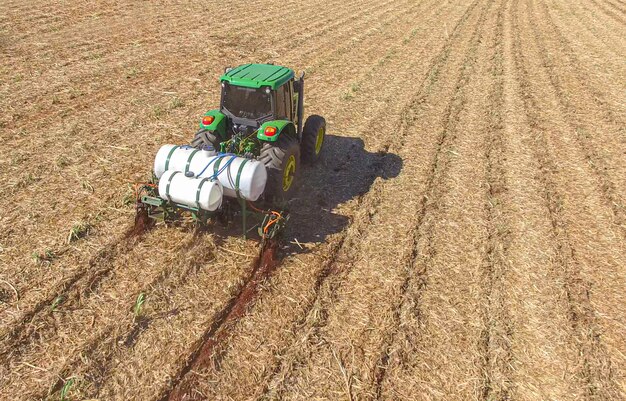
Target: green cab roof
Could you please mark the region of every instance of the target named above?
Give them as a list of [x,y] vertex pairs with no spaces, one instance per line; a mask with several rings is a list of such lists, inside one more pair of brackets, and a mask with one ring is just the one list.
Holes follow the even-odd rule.
[[268,86],[272,89],[277,89],[286,82],[294,77],[294,72],[291,68],[268,64],[244,64],[230,70],[220,77],[220,81],[226,81],[233,85],[254,88],[258,88]]

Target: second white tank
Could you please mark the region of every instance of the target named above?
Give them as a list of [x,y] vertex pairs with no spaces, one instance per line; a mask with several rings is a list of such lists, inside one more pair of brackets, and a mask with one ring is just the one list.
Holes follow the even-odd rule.
[[222,203],[223,195],[222,186],[218,181],[205,178],[192,178],[184,176],[182,172],[178,171],[168,170],[162,174],[158,187],[159,195],[162,199],[191,207],[208,211],[214,211],[218,209]]

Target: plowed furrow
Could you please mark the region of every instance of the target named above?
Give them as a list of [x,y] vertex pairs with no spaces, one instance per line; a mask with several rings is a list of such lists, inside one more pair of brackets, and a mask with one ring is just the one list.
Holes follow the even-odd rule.
[[624,17],[623,12],[616,11],[608,6],[606,2],[601,2],[597,0],[591,0],[592,3],[604,14],[608,16],[622,26],[626,26],[626,20]]
[[[581,276],[581,264],[572,245],[568,224],[565,214],[563,193],[560,189],[558,170],[550,151],[551,147],[546,133],[550,131],[546,120],[541,114],[542,109],[533,88],[528,68],[519,50],[515,55],[515,63],[520,84],[526,117],[533,128],[534,138],[532,145],[532,151],[541,173],[539,179],[542,186],[542,195],[551,225],[551,235],[554,242],[556,260],[559,271],[554,273],[559,275],[562,282],[562,289],[566,297],[568,318],[571,329],[572,343],[578,347],[581,359],[580,374],[586,384],[583,390],[587,398],[608,399],[616,395],[615,384],[612,378],[610,358],[608,358],[600,339],[598,323],[589,296],[590,291],[589,282]],[[534,24],[529,23],[526,32],[533,32],[535,28]],[[521,44],[518,38],[516,45],[518,49]]]
[[[64,67],[64,72],[75,81],[60,82],[56,85],[43,86],[40,91],[35,91],[37,98],[24,98],[23,103],[35,107],[40,106],[42,98],[70,94],[75,86],[84,87],[85,83],[92,82],[96,85],[89,85],[88,90],[82,89],[78,101],[74,100],[74,112],[78,113],[82,109],[92,107],[94,102],[109,98],[124,99],[117,88],[130,80],[121,66],[111,65],[117,58],[125,58],[127,65],[141,67],[141,73],[131,80],[134,85],[146,85],[159,70],[172,70],[173,63],[181,77],[192,77],[198,75],[190,73],[191,68],[197,69],[195,63],[181,64],[180,59],[173,59],[160,47],[149,47],[149,54],[134,51],[132,42],[110,55],[110,63],[94,62],[94,69],[80,69],[78,74],[67,74],[73,70]],[[46,113],[37,113],[37,110],[20,108],[20,112],[33,116],[25,123],[20,124],[21,129],[32,127],[37,123],[38,127],[50,127],[49,121],[58,120],[59,116],[67,117],[65,101],[58,101],[46,108]],[[365,22],[375,18],[384,11],[374,5],[362,9],[360,13],[346,13],[338,18],[337,23],[343,30],[363,22],[365,26],[370,25]],[[208,40],[218,43],[223,53],[228,54],[227,58],[234,58],[229,53],[235,52],[242,45],[241,41],[234,43],[228,30],[232,25],[228,24],[223,30],[217,29],[206,33]],[[306,30],[312,39],[322,36],[325,40],[321,43],[342,43],[335,36],[340,30],[329,30],[327,25],[316,28],[312,27]],[[279,38],[272,37],[273,29],[267,33],[254,39],[268,47]],[[183,52],[187,54],[183,59],[195,60],[198,50],[187,46],[181,49],[176,49],[177,54]],[[310,44],[318,44],[315,40],[311,40],[302,46],[294,46],[281,53],[300,53]],[[181,42],[193,43],[198,40],[193,29],[189,29]],[[221,54],[210,54],[208,60],[204,57],[204,63],[217,62]],[[42,81],[58,82],[55,77],[42,77]],[[94,75],[109,78],[104,80],[93,80]],[[292,18],[297,21],[301,16],[293,13]],[[345,24],[350,20],[358,22],[354,24]],[[309,14],[298,8],[298,13]],[[293,25],[293,30],[298,29],[300,25]],[[15,136],[15,140],[19,141],[20,136]],[[329,31],[333,35],[326,35]],[[40,121],[41,117],[47,120]]]
[[484,201],[487,220],[487,239],[485,260],[483,296],[486,301],[482,314],[483,323],[482,350],[485,356],[482,398],[488,400],[511,400],[513,386],[514,388],[511,342],[514,336],[513,327],[507,302],[507,278],[510,273],[509,250],[511,243],[509,211],[503,205],[509,186],[506,175],[504,162],[506,155],[504,130],[505,126],[504,59],[504,17],[509,5],[505,0],[498,11],[495,23],[495,31],[491,45],[493,52],[490,69],[494,80],[489,91],[489,116],[484,145],[486,162],[485,177],[487,188],[487,196]]
[[[626,394],[626,298],[626,103],[626,0],[365,0],[188,2],[43,2],[8,0],[0,3],[0,185],[5,206],[0,213],[0,400],[442,400],[622,400]],[[315,165],[302,165],[283,243],[255,261],[259,242],[240,238],[237,221],[212,233],[189,230],[187,224],[130,231],[129,182],[144,181],[156,149],[163,143],[184,143],[197,128],[197,116],[218,104],[222,68],[248,62],[275,63],[306,72],[306,114],[322,114],[329,125],[323,156]],[[85,228],[75,239],[68,232]]]
[[[483,101],[471,96],[477,88],[485,84],[478,79],[488,67],[484,65],[485,49],[480,43],[495,41],[492,31],[494,23],[490,4],[482,10],[481,19],[477,22],[455,87],[457,92],[453,94],[445,112],[446,132],[438,146],[440,150],[433,164],[430,185],[419,215],[417,227],[413,235],[413,244],[408,271],[394,315],[395,327],[389,330],[376,370],[377,398],[406,398],[417,389],[414,382],[429,382],[422,389],[428,399],[440,391],[463,398],[480,390],[474,385],[467,389],[468,393],[456,393],[463,390],[454,388],[456,380],[474,380],[478,374],[470,366],[464,365],[465,374],[463,379],[452,369],[439,369],[431,364],[435,362],[420,350],[425,344],[419,332],[429,330],[432,341],[455,341],[454,337],[467,335],[475,338],[476,343],[480,342],[478,332],[459,333],[458,328],[448,327],[450,339],[443,337],[434,318],[438,313],[445,314],[443,310],[439,312],[428,308],[447,308],[448,305],[432,305],[429,300],[432,293],[439,292],[446,298],[456,296],[447,293],[447,286],[440,287],[437,277],[438,264],[447,264],[442,260],[438,262],[439,254],[448,254],[448,258],[455,260],[455,254],[441,246],[440,239],[447,224],[465,224],[461,221],[455,221],[454,206],[450,202],[459,196],[454,177],[460,174],[476,173],[481,168],[471,167],[471,163],[482,162],[475,157],[480,143],[479,138],[488,127],[482,124],[469,123],[472,113],[484,113],[490,108]],[[446,366],[459,366],[478,356],[478,349],[468,345],[462,354],[447,362]],[[422,371],[409,355],[423,355],[421,363],[431,366],[432,372]],[[472,305],[478,300],[463,299],[466,290],[465,286],[455,288],[459,293],[459,302],[466,302]],[[477,241],[486,240],[486,235],[479,228]],[[468,211],[474,209],[474,202],[468,202],[464,207]],[[443,358],[451,358],[442,350],[434,351]],[[489,382],[485,380],[482,392],[486,394]],[[475,215],[476,225],[480,225],[481,216]],[[466,231],[471,232],[479,227],[468,227]],[[486,266],[484,274],[488,274],[491,266]],[[443,210],[451,217],[442,217]],[[443,377],[452,378],[447,384]],[[438,92],[437,96],[448,97]],[[488,348],[481,351],[487,354]],[[467,283],[469,289],[473,284]]]
[[[201,270],[211,268],[210,262],[215,259],[216,250],[206,244],[210,239],[203,236],[202,232],[198,231],[190,238],[180,244],[178,255],[183,262],[179,263],[169,260],[162,262],[155,258],[147,263],[157,263],[157,271],[151,272],[145,269],[142,275],[144,279],[139,288],[133,289],[126,287],[124,293],[115,297],[123,298],[126,303],[116,308],[115,316],[107,316],[106,322],[99,323],[100,315],[89,324],[99,329],[82,343],[74,345],[74,354],[51,375],[52,383],[47,385],[39,398],[44,398],[48,392],[55,393],[61,389],[65,378],[75,376],[89,377],[95,395],[99,391],[98,384],[102,383],[107,375],[120,346],[131,349],[147,328],[156,320],[165,318],[176,313],[174,310],[164,311],[160,314],[144,315],[140,313],[128,319],[128,313],[132,308],[132,298],[137,294],[143,294],[149,301],[161,299],[164,295],[161,288],[170,286],[174,288],[184,285],[190,278]],[[92,309],[87,301],[80,308]],[[72,331],[80,331],[80,327],[74,324]],[[118,278],[115,282],[119,286],[124,280]],[[57,322],[56,326],[64,326],[63,322]],[[111,297],[110,289],[107,295]],[[161,272],[160,267],[165,267]],[[67,324],[71,324],[69,318]],[[151,279],[148,283],[146,279]]]
[[[178,245],[170,245],[144,259],[139,252],[129,256],[132,265],[146,264],[142,272],[134,272],[144,279],[137,281],[134,274],[120,274],[101,289],[97,297],[87,302],[67,316],[67,322],[59,330],[59,338],[74,337],[71,343],[63,341],[58,344],[50,341],[41,345],[48,349],[47,356],[71,352],[68,357],[59,357],[54,365],[46,366],[46,355],[42,355],[42,364],[49,372],[44,381],[33,378],[29,381],[41,384],[30,387],[24,394],[38,393],[43,394],[50,388],[58,390],[62,385],[60,379],[75,378],[81,382],[79,393],[83,398],[98,398],[111,399],[123,396],[115,392],[116,386],[110,387],[118,378],[127,382],[129,369],[133,369],[131,356],[138,354],[149,360],[141,360],[142,371],[131,378],[142,384],[132,387],[140,400],[155,397],[155,390],[145,383],[162,382],[163,377],[151,377],[158,371],[173,372],[172,361],[186,356],[185,352],[205,327],[202,323],[215,321],[226,304],[235,297],[250,272],[249,262],[252,258],[243,253],[246,249],[240,243],[237,251],[215,247],[207,236],[195,236],[182,232],[169,234]],[[138,294],[144,294],[145,303],[139,314],[133,313],[133,304]],[[163,237],[157,237],[148,245],[154,249]],[[104,302],[113,309],[100,311],[99,302]],[[180,332],[181,327],[194,327],[194,330]],[[96,330],[89,332],[90,324],[95,324]],[[164,348],[154,347],[160,343],[168,344]],[[32,361],[36,355],[32,354],[26,360]],[[232,243],[228,247],[237,249],[236,244]],[[131,388],[124,385],[123,392]],[[22,368],[23,378],[28,377]]]
[[[42,310],[42,305],[67,292],[78,282],[83,281],[91,282],[98,279],[106,277],[109,272],[108,268],[98,269],[100,265],[114,260],[128,250],[134,248],[144,237],[133,233],[133,226],[124,222],[116,227],[120,231],[112,241],[102,237],[95,245],[87,240],[76,243],[67,244],[67,236],[47,246],[45,250],[52,252],[55,256],[48,262],[38,262],[31,260],[26,261],[26,266],[3,265],[0,269],[0,275],[15,283],[14,287],[19,295],[19,301],[14,304],[8,304],[0,306],[0,312],[6,312],[0,316],[1,325],[10,327],[20,320],[30,320]],[[41,275],[41,266],[54,266],[58,268],[54,275]],[[92,231],[106,231],[112,225],[95,223],[91,226]],[[125,244],[122,252],[111,252],[111,249],[116,249],[121,243]],[[44,250],[33,250],[33,254],[41,254]],[[107,255],[103,259],[100,255]],[[106,211],[102,216],[107,216]]]
[[[380,22],[381,24],[379,28],[389,25],[392,21],[396,20],[398,15],[404,11],[398,4],[392,13],[391,10],[386,10],[385,16],[386,18]],[[325,54],[324,56],[320,56],[320,62],[315,64],[314,67],[325,62],[324,60],[328,57],[336,56],[347,49],[354,49],[354,47],[349,44],[344,44],[338,47],[333,47],[329,54]],[[380,29],[376,30],[362,31],[357,25],[356,28],[361,32],[354,37],[359,45],[362,45],[363,38],[370,36],[374,33],[380,32]],[[328,35],[332,43],[337,43],[342,42],[336,36]],[[376,18],[376,14],[368,15],[367,21],[372,18]],[[45,185],[49,185],[54,184],[50,180],[46,180]],[[42,190],[39,188],[35,188],[40,184],[35,184],[31,189]],[[365,26],[370,25],[370,22],[364,21]],[[123,148],[125,145],[123,142],[118,145]],[[301,55],[293,58],[300,59]],[[185,75],[183,70],[180,75]],[[56,178],[63,180],[63,177]],[[332,35],[335,35],[334,31]]]
[[568,7],[573,15],[581,22],[580,28],[576,29],[571,33],[574,33],[580,29],[585,29],[590,31],[604,47],[610,50],[616,56],[624,56],[624,50],[623,46],[620,46],[621,37],[615,37],[615,32],[605,23],[601,15],[591,12],[583,4],[579,4],[568,4]]
[[[365,30],[371,21],[388,14],[394,15],[394,13],[405,8],[407,3],[388,1],[381,4],[375,3],[371,3],[364,7],[356,5],[353,8],[342,6],[340,12],[334,14],[331,23],[325,22],[321,23],[318,31],[312,32],[307,29],[301,29],[302,34],[295,37],[293,42],[285,43],[285,51],[290,51],[287,49],[298,49],[304,44],[309,43],[313,43],[316,45],[302,53],[302,57],[306,57],[310,53],[318,54],[322,53],[322,49],[330,47],[331,49],[340,42],[336,40],[326,40],[328,32],[344,34],[353,33],[353,30],[361,31]],[[317,41],[314,39],[321,37],[325,40]],[[355,7],[358,11],[354,12]],[[392,2],[393,6],[389,7]]]
[[620,2],[618,1],[604,0],[604,3],[610,8],[615,11],[618,15],[622,15],[626,14],[626,10]]
[[546,399],[558,399],[569,400],[580,399],[583,386],[575,367],[579,364],[578,350],[571,346],[569,330],[568,305],[561,295],[562,289],[558,264],[552,240],[552,225],[545,211],[542,183],[537,162],[533,155],[533,138],[537,134],[526,117],[523,95],[530,90],[522,88],[530,82],[520,79],[519,67],[528,55],[520,48],[526,39],[519,24],[519,1],[513,0],[507,11],[504,29],[504,71],[506,78],[504,82],[504,140],[506,157],[502,160],[508,189],[500,195],[503,202],[501,207],[510,225],[501,228],[507,230],[510,241],[507,250],[509,261],[507,274],[502,277],[507,293],[506,304],[510,315],[511,335],[512,397],[523,400]]
[[[624,65],[619,60],[624,54],[623,46],[616,46],[616,43],[602,35],[595,20],[590,19],[588,15],[581,11],[580,5],[568,3],[564,4],[557,2],[549,5],[555,16],[555,23],[561,24],[560,30],[567,36],[568,40],[572,46],[577,46],[576,51],[579,54],[583,54],[587,55],[587,62],[594,66],[596,70],[601,71],[607,74],[614,70],[624,69]],[[615,88],[607,88],[611,94],[616,93]],[[580,47],[584,47],[584,50],[579,50]]]
[[[112,262],[121,255],[131,251],[140,242],[141,238],[131,238],[123,236],[106,245],[93,257],[89,261],[86,268],[80,269],[57,285],[49,289],[47,295],[38,300],[33,307],[21,313],[18,318],[6,325],[7,330],[2,335],[3,341],[0,356],[8,356],[17,357],[20,353],[20,347],[26,345],[36,333],[33,329],[38,328],[32,323],[35,318],[44,318],[53,312],[52,304],[58,299],[65,303],[80,300],[83,291],[90,291],[93,283],[107,276],[113,268]],[[80,287],[81,282],[84,286],[83,290],[78,292],[74,291],[75,287]]]
[[[116,383],[132,381],[132,386],[142,399],[152,399],[158,396],[157,387],[162,387],[176,378],[180,368],[185,366],[190,357],[189,351],[197,352],[202,346],[205,333],[217,330],[226,318],[249,281],[256,276],[245,253],[248,249],[241,244],[235,256],[225,249],[217,249],[210,264],[200,265],[198,270],[183,267],[184,275],[176,271],[181,267],[174,263],[170,267],[175,273],[167,280],[157,284],[146,296],[149,304],[144,316],[150,324],[136,327],[135,331],[123,331],[124,345],[111,348],[104,344],[99,344],[90,357],[80,361],[72,367],[74,372],[79,372],[84,381],[92,386],[82,392],[84,397],[111,399],[123,397],[128,387],[119,387]],[[188,254],[189,264],[194,265],[202,249],[199,244],[198,252]],[[128,379],[127,372],[136,370],[138,365],[142,367],[141,373]],[[180,328],[193,328],[182,332]],[[155,376],[158,371],[164,373]],[[107,362],[103,367],[101,361]]]
[[[542,23],[537,26],[542,28],[533,33],[540,46],[552,45],[550,49],[558,52],[553,56],[545,54],[545,64],[548,69],[567,71],[567,76],[571,76],[578,85],[574,87],[570,80],[563,79],[563,85],[572,85],[571,92],[579,96],[587,95],[578,99],[595,104],[594,113],[588,113],[587,118],[591,118],[595,115],[600,115],[610,128],[610,132],[624,128],[624,112],[611,102],[607,100],[606,94],[593,85],[594,81],[589,79],[591,74],[585,74],[586,71],[592,72],[579,58],[566,35],[556,25],[544,1],[538,1],[542,14]],[[533,1],[533,11],[529,16],[536,24],[534,5]],[[545,27],[549,27],[550,33],[544,33]],[[568,61],[565,65],[557,61]],[[573,101],[569,106],[574,107]],[[579,116],[584,113],[579,111]]]
[[[22,392],[31,396],[35,393],[45,391],[60,385],[52,383],[78,372],[67,370],[77,359],[92,358],[92,352],[105,339],[104,343],[110,343],[112,333],[122,337],[124,332],[132,330],[136,321],[129,315],[133,308],[133,303],[139,294],[152,295],[150,288],[160,285],[173,271],[164,268],[173,263],[172,257],[165,252],[153,250],[153,257],[147,261],[136,257],[140,247],[135,247],[117,255],[116,260],[107,261],[107,275],[112,276],[93,278],[85,283],[75,283],[76,289],[67,293],[63,302],[56,310],[46,309],[44,314],[40,314],[29,323],[28,337],[11,346],[9,371],[17,370],[20,383],[40,382],[43,386],[30,385]],[[200,241],[202,237],[188,236],[179,232],[176,237],[181,240],[173,250],[180,252]],[[142,267],[142,277],[147,283],[138,282],[134,275],[126,273],[124,266],[135,262]],[[32,365],[43,367],[48,371],[46,376],[35,370],[24,369],[22,365],[25,361]],[[145,239],[142,247],[153,247],[157,244],[158,232]],[[201,253],[195,252],[191,261],[192,266],[202,263]],[[65,363],[61,363],[69,348],[76,354]],[[3,384],[17,387],[15,377],[7,376],[10,381]],[[51,359],[57,361],[62,366],[46,366]],[[44,356],[38,350],[43,348],[47,349]],[[188,271],[190,267],[176,266]],[[107,306],[103,311],[103,303]],[[101,353],[99,357],[106,358]]]
[[597,3],[589,2],[584,2],[580,4],[594,19],[598,21],[600,26],[596,28],[603,32],[608,37],[614,40],[618,40],[624,37],[620,33],[620,29],[623,29],[623,24],[617,21],[612,17],[606,14],[602,8]]
[[174,376],[166,389],[155,398],[160,401],[174,401],[195,399],[198,394],[195,390],[197,378],[194,373],[212,364],[215,350],[229,335],[230,326],[234,325],[246,312],[253,304],[263,282],[268,279],[279,262],[275,260],[278,249],[278,242],[270,242],[261,252],[253,263],[252,273],[236,296],[226,306],[214,320],[212,325],[207,329],[201,338],[192,348],[183,368]]
[[[560,59],[551,58],[547,50],[547,38],[543,35],[541,29],[533,30],[535,42],[539,49],[539,53],[548,72],[550,82],[556,92],[556,96],[566,118],[566,122],[572,131],[577,133],[576,140],[582,151],[589,167],[599,182],[599,190],[604,196],[606,205],[610,207],[615,217],[615,224],[626,239],[626,214],[623,195],[626,188],[626,181],[620,179],[626,172],[620,164],[620,151],[608,153],[605,149],[603,156],[596,148],[606,149],[608,143],[615,143],[626,126],[622,125],[621,115],[612,113],[610,106],[595,89],[590,87],[587,80],[580,76],[581,66],[574,53],[569,46]],[[545,19],[549,24],[553,31],[562,41],[555,45],[567,44],[566,40],[555,25],[545,7],[545,3],[541,3]],[[593,140],[588,133],[594,129],[605,140],[599,143]],[[568,59],[572,65],[568,69],[560,67],[562,59]],[[532,9],[529,14],[531,24],[538,24]],[[578,72],[574,82],[566,78],[573,72]],[[595,101],[596,105],[594,112],[588,112],[590,103]],[[575,101],[584,103],[584,108],[572,101],[572,94],[576,94]],[[617,177],[620,186],[616,185],[614,181]],[[602,115],[603,119],[598,119],[597,115]]]

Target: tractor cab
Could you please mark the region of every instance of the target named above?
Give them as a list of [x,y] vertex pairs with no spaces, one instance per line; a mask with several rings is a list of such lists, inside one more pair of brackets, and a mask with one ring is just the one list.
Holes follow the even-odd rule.
[[303,111],[303,75],[297,80],[293,70],[289,68],[270,64],[246,64],[233,68],[228,68],[220,78],[221,90],[220,108],[208,111],[202,118],[199,131],[191,144],[197,147],[212,146],[218,150],[223,150],[221,143],[239,135],[247,138],[256,133],[259,141],[275,142],[284,131],[299,141],[302,134],[301,118]]
[[231,119],[234,124],[258,127],[265,121],[274,120],[284,120],[296,122],[298,118],[297,107],[297,100],[298,96],[294,89],[298,90],[300,85],[296,84],[294,88],[294,71],[288,68],[274,65],[252,64],[246,64],[233,69],[228,69],[220,79],[222,88],[220,107],[220,111]]

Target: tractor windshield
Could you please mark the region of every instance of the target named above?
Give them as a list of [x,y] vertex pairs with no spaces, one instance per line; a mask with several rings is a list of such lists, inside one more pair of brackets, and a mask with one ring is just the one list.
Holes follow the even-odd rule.
[[235,117],[253,120],[258,120],[271,114],[271,106],[270,95],[262,88],[257,89],[228,85],[226,85],[223,94],[223,108]]

